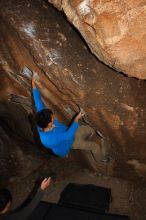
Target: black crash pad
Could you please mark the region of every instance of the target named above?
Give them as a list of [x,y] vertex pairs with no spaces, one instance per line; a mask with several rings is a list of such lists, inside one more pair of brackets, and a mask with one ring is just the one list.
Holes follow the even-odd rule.
[[27,220],[129,220],[129,217],[125,216],[116,215],[110,214],[101,213],[85,211],[74,208],[72,208],[61,206],[57,204],[46,203],[44,202],[40,202],[40,203],[36,209],[35,209],[31,215]]
[[54,205],[48,213],[48,214],[44,220],[128,220],[130,219],[126,216],[113,215],[109,214],[99,213],[89,212],[81,210],[79,210],[74,208],[62,207],[58,205]]
[[77,208],[80,209],[85,209],[90,211],[95,210],[99,212],[104,213],[109,210],[109,207],[111,199],[111,189],[97,186],[92,184],[83,184],[69,183],[64,189],[61,193],[60,197],[59,204],[64,206]]

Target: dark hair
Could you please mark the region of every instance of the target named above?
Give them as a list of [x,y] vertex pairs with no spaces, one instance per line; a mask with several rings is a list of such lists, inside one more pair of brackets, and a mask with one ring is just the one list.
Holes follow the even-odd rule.
[[46,128],[49,122],[50,123],[52,121],[52,117],[53,113],[50,109],[44,109],[42,110],[38,112],[37,112],[36,116],[36,120],[37,124],[40,128]]
[[3,211],[7,204],[12,201],[12,196],[9,190],[8,190],[4,188],[0,188],[0,212]]

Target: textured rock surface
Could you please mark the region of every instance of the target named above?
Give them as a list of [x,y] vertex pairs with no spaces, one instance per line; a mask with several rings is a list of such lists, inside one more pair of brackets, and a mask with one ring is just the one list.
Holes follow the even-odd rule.
[[136,77],[140,79],[146,79],[146,27],[146,2],[143,0],[100,0],[102,1],[94,0],[48,0],[61,10],[63,10],[67,17],[70,22],[77,28],[84,38],[89,46],[92,52],[103,62],[119,71],[124,73],[130,76]]
[[[110,69],[106,66],[98,61],[90,52],[80,37],[76,32],[63,17],[61,13],[56,11],[49,3],[42,2],[38,0],[31,0],[23,1],[13,0],[3,1],[0,2],[0,20],[1,32],[0,39],[1,67],[0,96],[1,102],[6,103],[9,105],[16,104],[22,106],[30,113],[32,108],[31,103],[30,80],[23,68],[27,66],[37,72],[39,77],[37,84],[41,90],[44,101],[55,112],[58,117],[68,123],[80,105],[86,111],[86,116],[84,120],[102,136],[103,136],[108,144],[108,151],[111,161],[107,164],[98,163],[96,169],[104,169],[105,173],[111,175],[120,176],[126,178],[132,178],[137,177],[145,179],[146,175],[145,163],[146,157],[146,115],[145,111],[146,107],[146,82],[126,77]],[[89,152],[75,152],[73,157],[77,160],[80,154],[80,163],[85,157],[91,166],[92,161]],[[5,141],[1,146],[5,147]]]

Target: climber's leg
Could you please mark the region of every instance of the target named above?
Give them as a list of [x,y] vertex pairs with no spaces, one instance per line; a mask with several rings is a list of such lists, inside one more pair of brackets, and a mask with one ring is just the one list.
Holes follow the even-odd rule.
[[79,127],[76,134],[73,146],[72,148],[75,149],[79,149],[80,147],[80,150],[83,146],[82,147],[83,143],[83,142],[87,141],[91,135],[95,133],[94,129],[87,125],[83,125]]

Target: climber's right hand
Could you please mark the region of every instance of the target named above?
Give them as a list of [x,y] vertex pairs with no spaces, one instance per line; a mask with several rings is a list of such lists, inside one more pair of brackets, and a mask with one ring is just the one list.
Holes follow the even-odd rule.
[[85,114],[84,110],[82,108],[75,118],[75,121],[78,122],[78,120],[82,118]]

